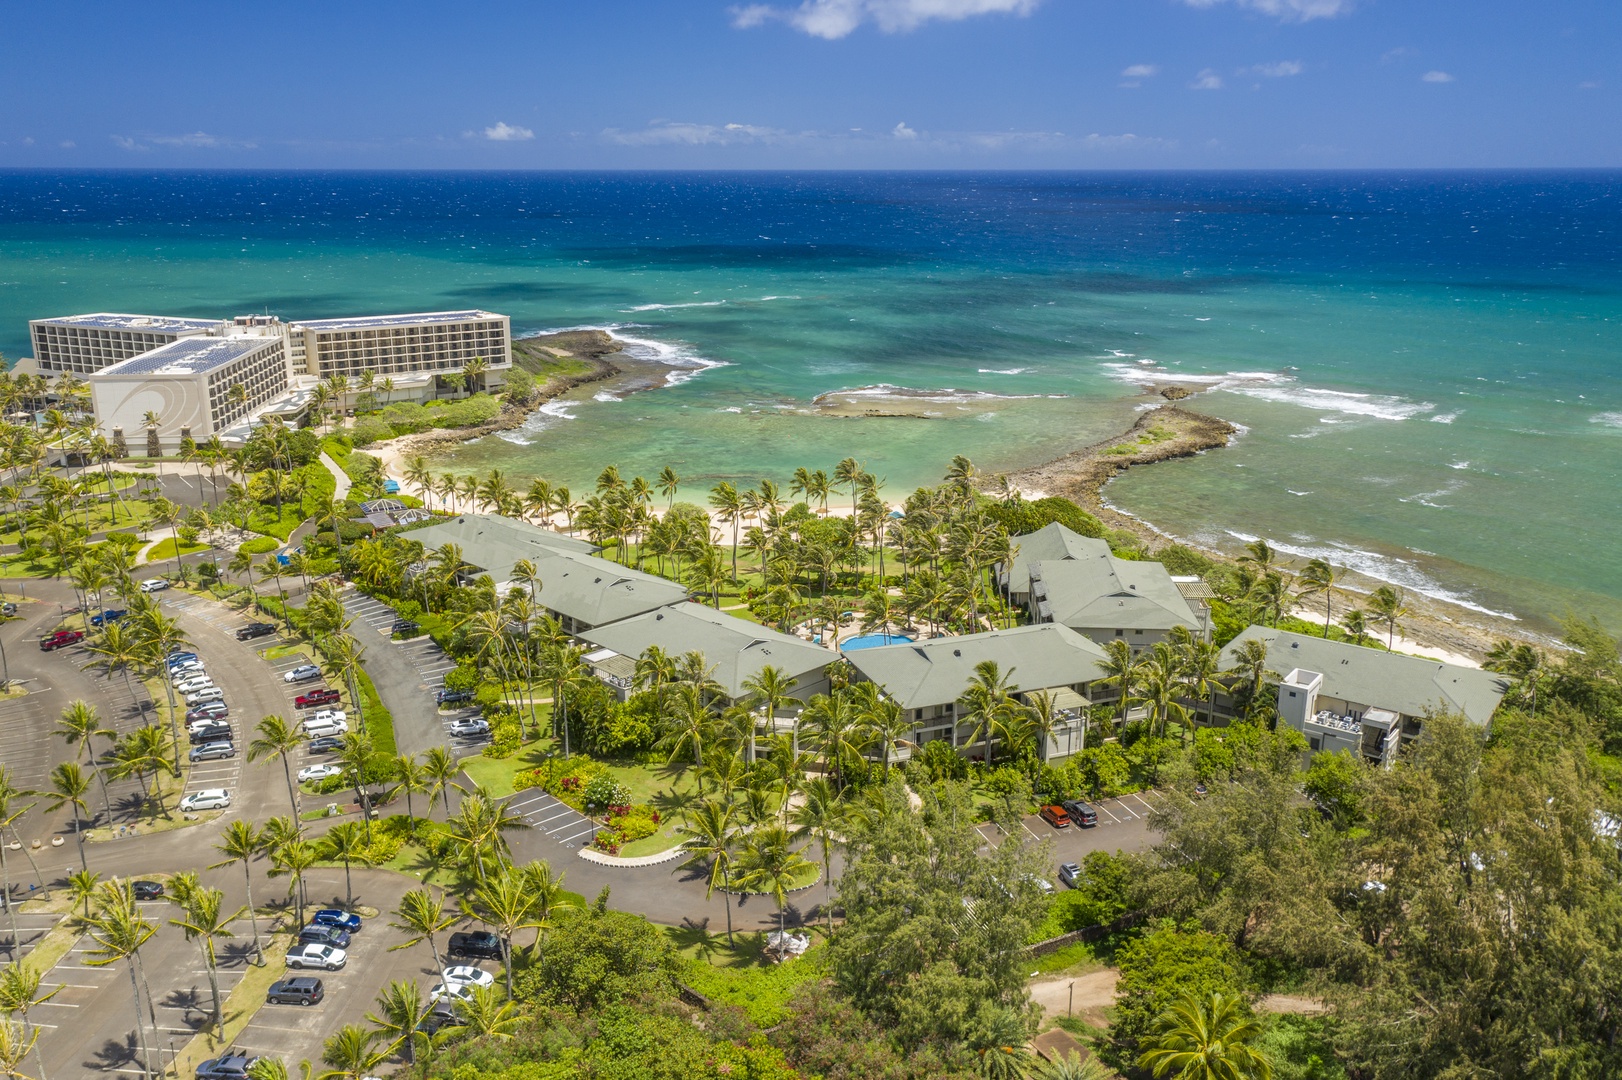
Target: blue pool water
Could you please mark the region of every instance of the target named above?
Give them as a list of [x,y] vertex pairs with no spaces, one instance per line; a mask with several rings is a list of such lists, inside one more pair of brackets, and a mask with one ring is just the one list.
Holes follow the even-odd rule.
[[909,643],[915,639],[905,635],[877,634],[870,634],[851,638],[842,643],[841,647],[842,651],[849,651],[893,644]]

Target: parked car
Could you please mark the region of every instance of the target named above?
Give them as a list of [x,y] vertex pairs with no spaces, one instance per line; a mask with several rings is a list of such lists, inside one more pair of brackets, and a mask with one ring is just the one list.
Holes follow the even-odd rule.
[[490,729],[489,723],[481,718],[473,717],[452,721],[449,727],[450,733],[454,736],[465,738],[475,738],[489,735]]
[[442,981],[447,985],[454,985],[484,988],[492,986],[495,980],[494,974],[472,965],[459,965],[446,968],[442,971]]
[[186,695],[186,703],[190,708],[204,703],[223,700],[224,695],[222,690],[216,686],[210,686]]
[[339,928],[320,924],[311,923],[301,929],[298,940],[302,944],[322,944],[345,948],[349,946],[351,938],[347,931]]
[[435,1003],[419,1024],[417,1030],[431,1036],[437,1033],[441,1028],[462,1022],[457,1016],[454,1004],[447,1000]]
[[441,706],[461,703],[474,700],[474,694],[470,691],[458,691],[441,689],[436,694],[436,701]]
[[1062,807],[1072,822],[1078,826],[1089,827],[1097,825],[1098,817],[1096,810],[1088,804],[1074,800],[1067,800],[1062,803]]
[[249,1075],[249,1069],[262,1059],[256,1056],[250,1057],[235,1050],[231,1050],[219,1057],[206,1060],[199,1065],[195,1075],[198,1080],[245,1080]]
[[171,586],[169,580],[158,578],[142,580],[139,587],[140,592],[148,594],[169,589]]
[[1035,874],[1030,874],[1025,877],[1029,881],[1045,894],[1051,894],[1055,892],[1055,888],[1050,881]]
[[212,724],[188,730],[188,738],[193,746],[199,746],[217,742],[233,740],[233,733],[231,727],[225,724]]
[[323,763],[307,766],[299,770],[297,774],[297,779],[300,783],[324,780],[342,774],[342,768],[336,765]]
[[391,625],[390,631],[391,635],[405,635],[417,633],[420,629],[419,624],[413,621],[404,619],[395,619]]
[[109,609],[91,617],[91,624],[97,627],[102,627],[125,617],[128,613],[126,609]]
[[440,983],[435,984],[429,992],[428,999],[431,1004],[436,1004],[442,1001],[464,1001],[473,999],[473,987],[467,985]]
[[312,977],[297,977],[274,982],[267,992],[267,1004],[292,1004],[306,1006],[317,1004],[324,997],[324,987],[321,979]]
[[290,683],[306,681],[320,677],[321,673],[318,667],[305,663],[294,668],[284,674],[284,681]]
[[205,665],[198,659],[190,659],[168,666],[168,676],[172,682],[181,681],[206,671]]
[[1082,869],[1079,864],[1072,862],[1060,863],[1058,875],[1060,882],[1070,888],[1077,888]]
[[296,709],[305,709],[328,705],[338,702],[341,696],[339,690],[324,687],[309,691],[296,697],[294,703]]
[[311,740],[306,749],[310,753],[330,753],[343,749],[344,741],[341,736],[324,736]]
[[208,760],[233,758],[236,753],[233,743],[228,740],[207,741],[195,746],[189,751],[189,760],[194,762]]
[[184,694],[192,693],[215,685],[212,679],[205,673],[199,672],[189,674],[175,683],[173,688],[178,692]]
[[345,721],[338,720],[318,721],[313,718],[303,722],[302,726],[305,737],[341,736],[348,733],[349,728]]
[[164,886],[159,882],[148,880],[139,880],[131,883],[131,892],[136,900],[147,901],[156,900],[164,897]]
[[176,649],[167,654],[165,658],[165,664],[172,665],[187,660],[194,660],[198,658],[198,654],[192,651],[186,650]]
[[358,915],[339,909],[319,909],[311,918],[310,922],[321,925],[335,926],[346,931],[351,934],[357,933],[362,927],[362,919]]
[[1042,806],[1040,813],[1040,818],[1055,828],[1066,828],[1070,827],[1070,821],[1065,811],[1061,806],[1053,805]]
[[236,633],[237,640],[244,641],[273,634],[277,631],[274,624],[255,622],[238,629]]
[[180,802],[180,809],[184,812],[192,812],[226,808],[230,806],[231,798],[228,789],[204,789],[183,797]]
[[477,959],[501,961],[503,957],[503,941],[495,932],[487,931],[469,931],[450,935],[447,952],[450,957],[460,959]]
[[229,707],[222,701],[209,702],[187,711],[186,718],[188,725],[195,725],[198,721],[212,722],[224,719],[229,713]]
[[85,632],[77,630],[59,630],[39,640],[41,651],[53,651],[62,647],[80,642],[85,638]]
[[334,946],[321,944],[303,944],[291,949],[286,956],[286,966],[291,969],[302,969],[308,967],[322,968],[333,971],[343,968],[347,961],[347,951]]
[[7,601],[5,602],[0,602],[0,616],[4,616],[8,617],[17,615],[19,609],[17,603]]
[[318,711],[309,718],[309,722],[320,723],[347,723],[347,715],[345,711],[339,710],[322,709]]

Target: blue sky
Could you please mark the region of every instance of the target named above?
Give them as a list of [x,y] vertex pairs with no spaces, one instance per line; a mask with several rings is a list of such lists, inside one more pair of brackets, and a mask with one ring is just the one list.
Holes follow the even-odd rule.
[[1122,168],[1622,166],[1622,4],[1614,0],[1066,0],[594,0],[463,3],[93,3],[0,0],[0,166],[308,168]]

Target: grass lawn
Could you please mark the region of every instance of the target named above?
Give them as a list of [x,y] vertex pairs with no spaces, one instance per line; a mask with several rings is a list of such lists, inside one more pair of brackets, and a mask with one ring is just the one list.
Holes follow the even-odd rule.
[[[264,942],[265,963],[261,966],[248,965],[243,976],[222,1001],[223,1030],[217,1039],[209,1030],[194,1036],[181,1051],[171,1067],[177,1076],[192,1076],[201,1062],[216,1055],[220,1049],[229,1045],[249,1024],[259,1009],[264,1006],[266,995],[271,985],[285,975],[283,960],[291,940],[290,935],[276,934]],[[206,1011],[212,1007],[212,997],[205,991],[200,1007]]]
[[278,519],[274,505],[257,507],[247,518],[247,527],[249,531],[272,536],[283,541],[287,540],[293,532],[305,520],[300,503],[296,500],[287,500]]
[[[176,539],[172,537],[161,541],[148,552],[146,563],[148,565],[168,560],[175,559],[177,552],[177,544]],[[191,544],[179,543],[179,555],[185,555],[207,550],[209,545],[202,543],[195,543]]]
[[1076,942],[1034,959],[1030,966],[1033,972],[1044,977],[1059,976],[1078,976],[1096,971],[1108,966],[1099,954],[1100,943]]
[[813,932],[813,946],[803,956],[778,964],[766,956],[766,932],[735,933],[733,945],[728,945],[724,927],[718,929],[711,927],[665,927],[665,933],[688,962],[682,974],[683,981],[711,1001],[743,1008],[753,1023],[766,1028],[785,1020],[789,1002],[800,986],[827,976],[826,951],[820,947],[820,935]]

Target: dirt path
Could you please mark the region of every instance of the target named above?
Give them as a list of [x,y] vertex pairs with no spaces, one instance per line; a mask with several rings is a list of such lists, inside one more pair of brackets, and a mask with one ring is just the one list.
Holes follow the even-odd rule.
[[1050,1017],[1062,1017],[1070,1010],[1094,1026],[1106,1026],[1104,1010],[1113,1005],[1119,973],[1116,969],[1107,968],[1081,975],[1032,983],[1030,989],[1032,1000],[1041,1006]]

